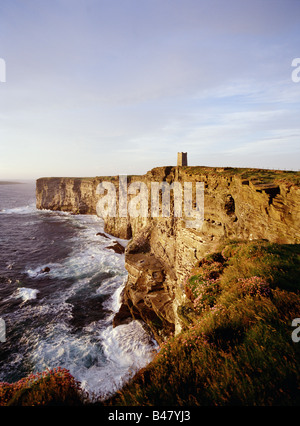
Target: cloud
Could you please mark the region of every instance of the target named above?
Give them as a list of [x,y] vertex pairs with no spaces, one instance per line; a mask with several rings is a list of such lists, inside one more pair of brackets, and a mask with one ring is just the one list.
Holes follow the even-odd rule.
[[[101,174],[114,174],[116,170],[128,168],[132,172],[144,172],[155,164],[176,162],[176,151],[189,151],[194,161],[217,161],[219,155],[237,156],[229,159],[241,165],[249,152],[259,152],[267,156],[272,139],[277,148],[290,152],[290,159],[282,156],[282,167],[295,160],[299,153],[297,146],[300,84],[291,82],[292,59],[299,56],[300,36],[298,26],[300,2],[291,0],[216,1],[186,0],[116,0],[112,2],[101,0],[55,0],[48,2],[16,0],[12,2],[0,2],[0,56],[7,61],[7,82],[0,85],[0,146],[1,150],[0,173],[5,177],[10,166],[12,173],[35,173],[67,175],[91,175],[101,169]],[[27,170],[20,162],[16,168],[17,152],[21,153]],[[65,164],[60,158],[69,158]]]

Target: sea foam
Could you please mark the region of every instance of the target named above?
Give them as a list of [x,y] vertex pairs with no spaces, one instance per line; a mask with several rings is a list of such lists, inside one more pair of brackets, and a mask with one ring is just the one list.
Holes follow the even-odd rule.
[[27,205],[13,208],[3,209],[0,210],[0,214],[30,214],[36,211],[36,207],[35,203],[34,203]]
[[37,295],[39,292],[39,290],[35,289],[34,289],[22,287],[18,288],[15,294],[15,297],[19,297],[23,299],[24,303],[25,302],[29,300],[36,299]]
[[[22,332],[22,354],[19,361],[20,367],[25,356],[27,365],[31,365],[34,373],[48,368],[61,367],[67,368],[74,377],[81,382],[82,387],[91,394],[104,397],[114,392],[139,369],[151,361],[157,348],[156,344],[145,330],[141,322],[135,321],[113,328],[113,318],[120,306],[122,293],[128,274],[125,268],[125,255],[107,249],[108,244],[115,239],[125,247],[128,241],[112,237],[102,238],[96,233],[104,232],[103,222],[97,216],[81,215],[74,216],[56,212],[40,211],[34,210],[33,218],[39,225],[44,222],[53,224],[53,233],[49,235],[49,244],[41,247],[46,253],[25,265],[23,271],[29,284],[20,286],[14,293],[14,297],[23,298],[22,308],[14,311],[13,320],[20,324],[27,323]],[[70,249],[57,261],[50,261],[53,248],[52,240],[60,246],[60,236],[55,226],[56,222],[76,231],[62,242]],[[76,325],[76,316],[86,312],[85,308],[92,306],[95,299],[103,302],[94,305],[103,312],[103,317],[95,315],[89,320]],[[24,303],[36,298],[40,290],[37,303]],[[25,208],[15,211],[16,215],[29,210]],[[50,270],[46,274],[42,272],[47,266]],[[49,263],[44,262],[49,252]]]

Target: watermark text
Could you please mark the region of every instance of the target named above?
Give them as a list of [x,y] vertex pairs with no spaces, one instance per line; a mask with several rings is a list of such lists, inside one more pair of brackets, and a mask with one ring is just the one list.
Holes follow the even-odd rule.
[[4,59],[2,58],[0,58],[0,82],[5,83],[6,81],[6,63]]
[[204,220],[204,182],[184,182],[183,185],[179,182],[167,183],[169,182],[152,182],[148,185],[144,182],[135,181],[128,184],[126,175],[120,175],[118,185],[108,181],[101,182],[97,187],[96,193],[102,196],[97,203],[96,209],[98,216],[103,218],[110,217],[129,217],[133,218],[140,217],[144,218],[151,217],[155,218],[160,217],[172,217],[183,218],[186,227],[191,228],[201,228]]
[[300,318],[294,318],[292,322],[292,327],[297,327],[293,330],[292,335],[292,341],[296,343],[298,343],[300,340]]
[[292,72],[291,76],[294,83],[299,83],[300,81],[300,58],[294,58],[291,65],[292,67],[296,67],[295,68]]
[[5,322],[1,317],[0,320],[0,343],[2,343],[6,342],[6,327]]

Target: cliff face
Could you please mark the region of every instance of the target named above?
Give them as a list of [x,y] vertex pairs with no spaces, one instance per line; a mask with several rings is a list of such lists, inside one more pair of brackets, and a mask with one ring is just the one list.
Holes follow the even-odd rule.
[[[177,308],[187,302],[183,283],[193,267],[223,239],[266,239],[272,242],[291,244],[300,243],[300,199],[299,172],[288,176],[283,172],[274,172],[240,169],[214,169],[202,167],[160,167],[152,170],[145,175],[128,177],[128,185],[134,182],[142,182],[151,193],[151,182],[180,182],[183,187],[184,182],[204,182],[204,222],[202,228],[198,229],[187,228],[184,218],[173,216],[172,204],[170,217],[121,217],[105,217],[105,231],[117,237],[131,239],[127,247],[125,255],[128,279],[123,296],[123,303],[119,312],[115,318],[115,325],[128,321],[131,317],[143,319],[151,329],[158,341],[163,341],[166,336],[181,329],[181,324]],[[116,186],[117,208],[120,190],[118,177],[98,177],[93,178],[42,178],[37,181],[37,208],[68,211],[75,214],[80,213],[96,214],[96,204],[102,196],[95,191],[99,182],[110,181]],[[127,201],[131,201],[134,195],[128,195]]]
[[95,204],[96,189],[98,182],[98,178],[39,178],[36,183],[36,205],[38,209],[44,209],[66,211],[76,214],[96,214],[96,202]]

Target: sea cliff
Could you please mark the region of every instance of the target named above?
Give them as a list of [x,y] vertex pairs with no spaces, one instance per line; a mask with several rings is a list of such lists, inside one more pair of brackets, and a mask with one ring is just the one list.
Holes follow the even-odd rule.
[[[150,192],[152,182],[180,183],[189,182],[204,182],[204,223],[200,229],[187,228],[184,217],[174,217],[174,211],[171,204],[170,217],[151,217],[149,209],[149,217],[133,217],[128,214],[124,217],[104,217],[105,232],[120,238],[125,238],[130,240],[126,249],[125,258],[128,280],[124,290],[122,306],[114,321],[115,326],[134,318],[143,320],[149,327],[158,341],[162,342],[172,333],[176,334],[181,331],[183,324],[180,312],[188,301],[186,293],[185,283],[193,268],[203,257],[212,252],[219,243],[226,240],[267,240],[274,243],[289,244],[300,244],[300,173],[268,170],[196,167],[173,167],[169,166],[152,169],[144,175],[127,176],[127,186],[134,182],[143,182]],[[36,187],[37,208],[66,211],[76,214],[97,214],[97,204],[103,195],[96,192],[100,182],[110,182],[116,187],[117,212],[120,192],[119,176],[90,178],[41,178],[37,180]],[[127,194],[129,202],[134,195]]]

